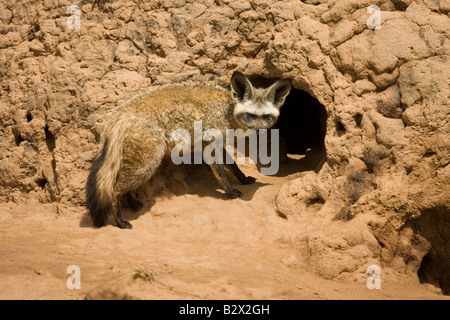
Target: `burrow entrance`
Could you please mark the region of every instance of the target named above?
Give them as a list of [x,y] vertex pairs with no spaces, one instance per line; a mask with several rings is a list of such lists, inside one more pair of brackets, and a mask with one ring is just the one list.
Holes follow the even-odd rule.
[[[296,159],[298,155],[306,155],[300,162],[299,160],[300,170],[312,170],[319,171],[326,159],[326,151],[324,141],[326,133],[326,129],[327,115],[325,107],[315,98],[305,91],[293,87],[286,99],[284,104],[281,109],[279,118],[274,128],[279,129],[280,137],[280,149],[285,148],[288,157]],[[270,79],[258,76],[249,76],[250,80],[255,87],[267,87],[274,83],[277,79]]]
[[430,243],[431,247],[429,251],[422,260],[421,265],[418,271],[418,276],[421,283],[428,283],[441,288],[443,295],[450,295],[450,210],[445,207],[437,207],[424,210],[420,217],[410,222],[410,225],[414,231],[424,237]]

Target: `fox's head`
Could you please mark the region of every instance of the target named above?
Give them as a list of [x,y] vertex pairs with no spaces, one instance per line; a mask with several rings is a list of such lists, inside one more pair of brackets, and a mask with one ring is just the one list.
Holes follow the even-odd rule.
[[255,88],[244,74],[240,72],[235,71],[231,79],[231,87],[233,96],[236,102],[233,115],[235,120],[240,127],[251,129],[267,129],[272,127],[276,122],[280,113],[280,109],[291,89],[292,84],[290,79],[283,79],[277,81],[267,88]]

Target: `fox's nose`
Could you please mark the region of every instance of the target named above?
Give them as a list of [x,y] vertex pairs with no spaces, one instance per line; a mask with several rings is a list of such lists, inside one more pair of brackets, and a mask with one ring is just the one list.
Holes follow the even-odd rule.
[[253,129],[257,130],[261,129],[265,129],[265,124],[262,122],[264,121],[258,120],[256,121],[255,122],[255,123],[253,127]]

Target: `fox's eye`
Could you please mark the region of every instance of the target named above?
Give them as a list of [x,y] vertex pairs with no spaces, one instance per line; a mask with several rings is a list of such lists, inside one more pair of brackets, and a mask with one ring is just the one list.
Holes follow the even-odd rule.
[[262,117],[265,122],[271,122],[272,120],[272,115],[270,115],[266,114],[268,115],[263,115]]
[[251,113],[246,113],[246,117],[250,120],[255,120],[256,119],[256,115]]

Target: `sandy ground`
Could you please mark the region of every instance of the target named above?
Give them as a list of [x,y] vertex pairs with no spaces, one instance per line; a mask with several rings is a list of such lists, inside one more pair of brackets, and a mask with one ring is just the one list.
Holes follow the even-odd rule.
[[[366,286],[367,275],[350,275],[344,280],[325,280],[314,275],[308,268],[301,226],[293,219],[285,220],[276,215],[274,200],[280,187],[295,176],[297,161],[289,160],[276,177],[261,176],[252,165],[245,165],[242,171],[257,178],[257,183],[245,186],[232,179],[232,185],[245,193],[241,199],[228,200],[207,168],[196,168],[186,181],[189,193],[171,194],[163,193],[153,201],[144,198],[144,207],[136,213],[124,208],[124,217],[134,225],[132,230],[121,230],[112,223],[100,229],[93,228],[85,207],[69,207],[59,204],[37,204],[18,205],[6,203],[0,205],[0,299],[121,299],[125,298],[146,299],[448,299],[434,287],[420,284],[417,278],[384,272],[380,289],[369,290]],[[79,265],[81,289],[71,289],[67,287],[69,265]]]

